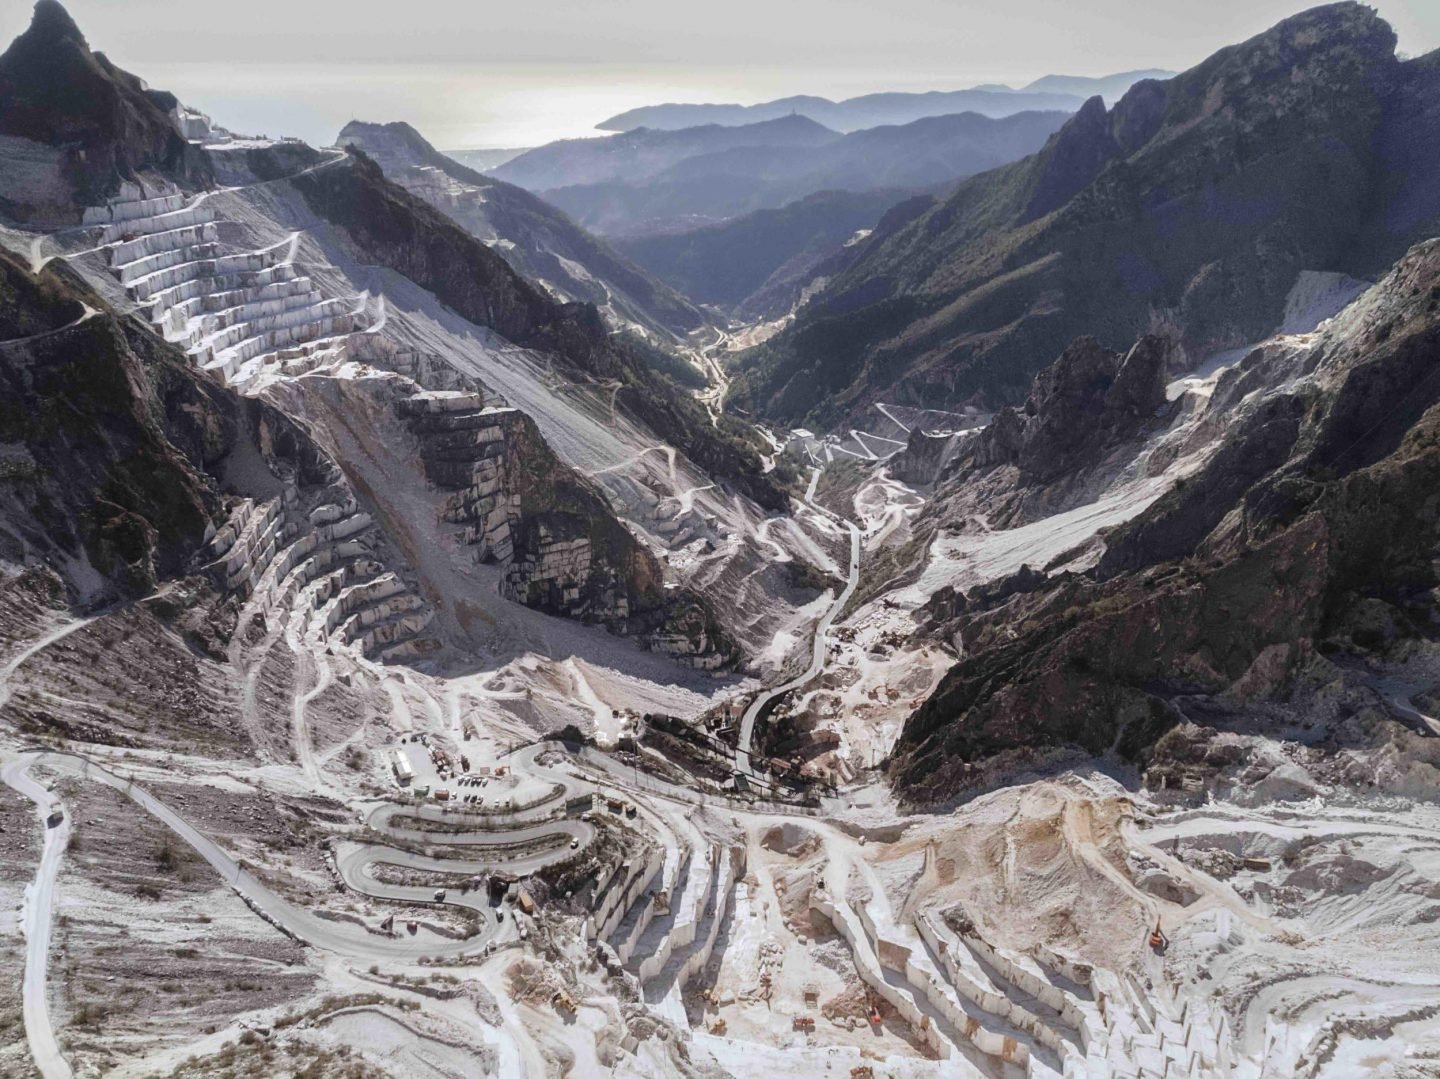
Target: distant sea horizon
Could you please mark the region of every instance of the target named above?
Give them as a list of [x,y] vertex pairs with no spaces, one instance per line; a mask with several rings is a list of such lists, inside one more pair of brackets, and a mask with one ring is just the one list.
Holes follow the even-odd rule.
[[559,139],[607,137],[594,125],[631,108],[668,103],[755,103],[804,94],[837,100],[869,93],[967,89],[980,84],[1024,85],[1040,75],[1006,78],[985,72],[966,73],[799,70],[764,72],[747,69],[670,67],[618,70],[595,67],[561,69],[550,65],[496,67],[255,63],[236,65],[183,61],[147,65],[146,78],[151,87],[173,92],[187,105],[207,113],[218,124],[240,134],[299,137],[315,146],[331,145],[344,125],[354,119],[382,123],[406,121],[440,150],[529,148]]

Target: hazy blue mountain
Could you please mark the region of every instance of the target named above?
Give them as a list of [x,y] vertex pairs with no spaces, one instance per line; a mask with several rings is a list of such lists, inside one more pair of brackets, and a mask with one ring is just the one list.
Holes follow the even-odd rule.
[[[698,227],[762,209],[779,207],[819,191],[926,190],[1011,161],[1039,149],[1069,115],[1061,112],[1019,114],[997,120],[971,113],[929,118],[900,126],[874,128],[839,136],[800,116],[743,128],[708,127],[694,130],[704,137],[693,137],[690,132],[630,132],[615,138],[653,144],[704,146],[719,143],[718,132],[735,136],[758,128],[769,134],[782,128],[796,130],[806,137],[793,141],[747,142],[687,155],[660,170],[650,168],[659,155],[650,153],[603,155],[599,141],[592,157],[595,179],[536,190],[587,228],[611,236],[634,235]],[[567,175],[581,174],[572,157]],[[496,174],[511,175],[509,166]]]
[[531,150],[492,170],[495,177],[535,191],[614,180],[633,182],[653,177],[687,158],[743,147],[776,147],[809,148],[839,140],[840,134],[802,116],[786,116],[735,128],[712,124],[680,130],[634,129],[612,137],[562,140]]
[[419,196],[489,245],[520,274],[543,285],[558,298],[595,303],[613,325],[636,325],[681,336],[704,324],[705,316],[683,297],[624,258],[603,241],[580,228],[563,213],[526,190],[479,173],[438,152],[409,123],[378,124],[352,120],[340,133],[337,144],[358,147],[378,163],[387,177]]
[[890,189],[866,192],[821,191],[779,208],[760,210],[722,223],[684,232],[653,235],[617,241],[616,246],[640,266],[695,301],[731,308],[744,307],[754,294],[768,288],[774,293],[761,314],[782,314],[793,302],[793,290],[783,286],[807,279],[806,273],[861,231],[872,227],[885,211],[904,196],[898,191]]
[[1176,76],[1176,72],[1163,69],[1144,69],[1098,77],[1048,75],[1034,81],[1022,88],[1023,93],[1049,93],[1070,94],[1086,98],[1097,95],[1103,97],[1108,104],[1122,97],[1135,83],[1149,79],[1168,79]]
[[821,97],[795,96],[754,105],[722,104],[666,104],[642,107],[618,114],[596,125],[599,130],[628,131],[641,127],[657,130],[675,130],[703,124],[729,126],[747,125],[794,114],[805,116],[838,132],[849,132],[876,126],[904,124],[929,117],[968,112],[999,119],[1022,111],[1077,110],[1085,97],[1067,93],[1032,93],[999,88],[915,93],[877,93],[835,102]]
[[480,172],[490,171],[527,152],[529,148],[512,148],[510,149],[479,149],[442,151],[448,157],[470,168]]

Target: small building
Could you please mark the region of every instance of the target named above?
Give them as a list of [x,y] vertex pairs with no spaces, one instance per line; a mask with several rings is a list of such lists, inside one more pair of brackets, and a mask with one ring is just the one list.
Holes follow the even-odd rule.
[[394,753],[394,769],[397,780],[401,785],[408,785],[414,778],[414,771],[404,751],[396,749]]

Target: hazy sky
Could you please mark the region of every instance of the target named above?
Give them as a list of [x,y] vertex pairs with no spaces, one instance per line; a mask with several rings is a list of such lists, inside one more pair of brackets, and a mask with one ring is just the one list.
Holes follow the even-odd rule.
[[[1018,85],[1047,73],[1095,75],[1144,67],[1184,69],[1222,46],[1252,35],[1307,5],[1299,0],[842,0],[507,0],[63,0],[96,50],[240,132],[296,135],[326,145],[349,119],[408,120],[440,148],[518,146],[589,133],[596,122],[625,108],[664,101],[758,101],[801,92],[838,98],[880,90],[954,89],[992,80]],[[1376,5],[1400,35],[1400,49],[1416,54],[1440,47],[1440,0],[1380,0]],[[7,42],[29,22],[26,0],[5,0],[0,5],[0,38]]]

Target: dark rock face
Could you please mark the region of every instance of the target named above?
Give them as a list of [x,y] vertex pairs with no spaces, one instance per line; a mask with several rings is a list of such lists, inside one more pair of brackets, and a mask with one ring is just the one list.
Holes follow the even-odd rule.
[[33,185],[0,185],[0,209],[18,220],[57,223],[75,222],[84,206],[96,204],[117,191],[120,181],[136,179],[141,173],[156,173],[187,187],[205,187],[214,180],[205,153],[182,138],[166,112],[175,104],[172,96],[145,90],[138,78],[116,67],[102,54],[92,52],[79,29],[56,0],[38,0],[32,24],[0,58],[0,133],[56,149],[62,189],[35,190]]
[[1038,363],[1087,332],[1111,348],[1133,340],[1160,319],[1175,327],[1189,355],[1199,355],[1260,339],[1278,325],[1286,296],[1301,270],[1322,268],[1373,278],[1440,224],[1440,141],[1440,65],[1432,58],[1397,61],[1393,31],[1367,7],[1344,2],[1304,12],[1166,82],[1137,83],[1108,113],[1092,100],[1033,157],[967,180],[949,197],[865,253],[811,302],[793,327],[745,357],[748,367],[731,396],[764,415],[825,425],[878,399],[941,409],[969,402],[995,407],[1021,400]]
[[1416,247],[1362,302],[1364,309],[1293,360],[1293,373],[1315,372],[1302,394],[1280,393],[1255,411],[1200,471],[1109,539],[1107,555],[1093,574],[1007,583],[938,606],[933,615],[960,620],[966,654],[906,725],[893,767],[897,780],[915,798],[950,797],[976,780],[978,763],[994,756],[1014,761],[1048,747],[1074,746],[1095,754],[1112,748],[1137,759],[1180,717],[1180,703],[1222,696],[1231,703],[1274,699],[1319,652],[1364,655],[1419,633],[1434,634],[1435,551],[1440,541],[1440,384],[1430,377],[1440,359],[1440,241]]
[[598,380],[619,380],[625,388],[617,397],[618,404],[713,475],[728,481],[767,509],[783,507],[786,496],[763,471],[758,455],[733,429],[715,428],[701,406],[644,362],[621,339],[611,335],[592,304],[558,304],[516,274],[502,258],[438,211],[384,178],[378,166],[353,149],[349,166],[317,170],[290,178],[316,213],[342,228],[368,259],[391,268],[430,291],[466,319],[491,328],[520,345],[554,353],[581,375]]
[[1075,339],[1054,363],[1036,375],[1024,406],[1001,408],[984,428],[973,434],[912,431],[905,450],[892,459],[891,473],[908,482],[936,484],[927,516],[937,521],[954,521],[983,511],[991,527],[1008,527],[1081,503],[1096,482],[1103,482],[1105,461],[1144,436],[1172,411],[1166,400],[1167,373],[1174,344],[1167,338],[1148,334],[1124,353],[1105,349],[1092,336]]
[[1049,367],[1037,374],[1030,395],[1019,414],[1003,409],[992,434],[988,428],[977,437],[977,456],[989,461],[1008,461],[1019,465],[1022,483],[1043,484],[1094,461],[1104,449],[1136,435],[1165,403],[1166,374],[1171,345],[1163,338],[1147,335],[1124,354],[1105,349],[1092,337],[1079,338]]
[[49,561],[77,594],[131,596],[153,589],[158,581],[189,572],[214,526],[224,520],[225,495],[271,495],[219,480],[233,454],[263,462],[277,488],[284,478],[299,483],[324,483],[334,470],[306,434],[273,408],[238,396],[196,376],[180,354],[135,321],[106,311],[74,323],[61,321],[67,313],[104,304],[65,269],[46,271],[35,283],[10,257],[0,255],[0,291],[8,297],[0,324],[33,331],[0,342],[0,441],[9,447],[0,463],[0,536],[7,562]]

